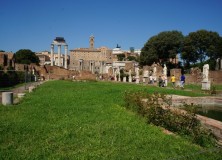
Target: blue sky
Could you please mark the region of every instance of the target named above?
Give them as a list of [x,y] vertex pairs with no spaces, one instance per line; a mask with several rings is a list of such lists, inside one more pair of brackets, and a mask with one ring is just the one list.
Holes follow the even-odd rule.
[[50,45],[55,37],[64,37],[69,46],[69,50],[72,49],[89,46],[89,36],[93,34],[95,37],[95,47],[106,46],[112,49],[118,44],[124,49],[129,49],[129,47],[142,48],[144,44],[151,37],[163,31],[167,31],[176,30],[181,31],[184,35],[202,29],[218,32],[222,36],[222,0],[188,0],[184,1],[178,0],[59,0],[0,0],[0,50],[16,52],[20,49],[30,49],[35,52],[50,50]]

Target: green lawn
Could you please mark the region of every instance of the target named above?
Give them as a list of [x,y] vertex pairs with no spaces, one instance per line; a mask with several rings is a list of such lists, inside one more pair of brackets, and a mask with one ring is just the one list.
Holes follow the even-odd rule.
[[57,81],[52,81],[43,84],[32,93],[27,95],[20,104],[13,106],[0,106],[0,159],[97,159],[154,159],[158,160],[186,156],[184,159],[209,160],[213,160],[221,158],[218,152],[203,152],[207,148],[202,148],[193,144],[181,137],[164,134],[160,128],[146,124],[144,119],[122,107],[123,103],[123,95],[125,90],[136,90],[145,89],[151,92],[164,92],[168,94],[174,94],[200,96],[201,94],[194,93],[155,87],[150,87],[139,85],[119,83],[97,82],[79,82]]

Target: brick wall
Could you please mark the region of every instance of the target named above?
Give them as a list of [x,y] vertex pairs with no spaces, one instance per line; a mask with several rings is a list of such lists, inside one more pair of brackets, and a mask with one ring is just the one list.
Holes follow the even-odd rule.
[[222,84],[222,70],[218,71],[209,71],[209,80],[212,82],[210,83],[217,84]]

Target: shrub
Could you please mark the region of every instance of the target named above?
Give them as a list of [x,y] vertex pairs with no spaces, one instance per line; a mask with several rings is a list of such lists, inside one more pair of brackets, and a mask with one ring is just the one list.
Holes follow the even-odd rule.
[[190,139],[195,143],[201,146],[211,146],[215,143],[215,139],[210,131],[202,126],[200,122],[196,117],[195,110],[195,106],[185,105],[186,111],[179,110],[171,107],[172,99],[163,94],[156,93],[152,94],[142,91],[135,92],[125,92],[124,99],[126,108],[130,109],[136,112],[146,118],[148,123],[154,124],[154,125],[163,127],[173,132],[177,133]]

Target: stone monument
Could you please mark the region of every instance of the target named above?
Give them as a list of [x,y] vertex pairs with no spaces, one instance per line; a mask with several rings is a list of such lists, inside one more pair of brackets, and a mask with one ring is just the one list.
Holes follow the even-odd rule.
[[203,67],[202,80],[202,90],[210,90],[210,86],[211,88],[210,83],[208,76],[209,78],[209,64],[205,64]]
[[114,80],[117,81],[117,68],[114,72]]
[[155,81],[157,80],[157,75],[156,74],[157,70],[155,65],[153,68],[153,71],[152,76]]
[[132,79],[131,70],[129,70],[129,82],[132,82]]
[[137,67],[135,68],[136,72],[136,77],[135,77],[137,85],[139,82],[139,78],[140,80],[139,75],[139,67]]
[[220,58],[217,58],[216,63],[215,71],[216,70],[220,70]]
[[144,83],[148,83],[149,73],[149,71],[148,70],[144,70],[143,75],[143,81]]
[[164,65],[163,72],[164,82],[164,86],[167,86],[167,68],[165,63]]
[[13,92],[2,92],[2,104],[5,105],[12,105],[13,103]]
[[51,45],[51,57],[50,55],[51,62],[51,66],[54,66],[55,61],[54,58],[54,46],[57,45],[58,47],[58,66],[61,66],[62,65],[61,56],[61,46],[64,46],[65,48],[65,58],[64,62],[65,62],[64,68],[68,69],[67,68],[67,64],[68,58],[67,59],[68,51],[68,45],[63,37],[56,37],[56,40],[55,38]]
[[120,82],[121,81],[120,74],[120,68],[118,68],[118,81]]
[[126,77],[123,77],[123,82],[126,82]]

